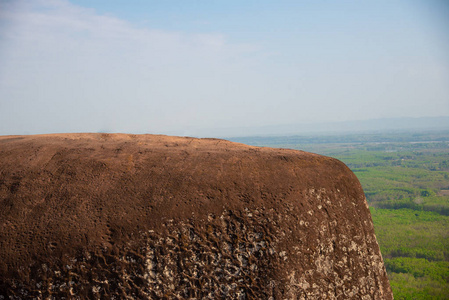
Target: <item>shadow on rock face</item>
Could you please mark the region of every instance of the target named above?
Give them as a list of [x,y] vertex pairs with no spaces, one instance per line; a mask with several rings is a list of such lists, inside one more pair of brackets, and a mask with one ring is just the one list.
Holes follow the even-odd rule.
[[36,136],[0,137],[0,295],[0,299],[63,298],[121,299],[126,297],[150,299],[318,299],[393,299],[364,195],[358,180],[345,165],[334,159],[300,151],[253,147],[215,139],[200,139],[146,135],[98,134],[62,134]]

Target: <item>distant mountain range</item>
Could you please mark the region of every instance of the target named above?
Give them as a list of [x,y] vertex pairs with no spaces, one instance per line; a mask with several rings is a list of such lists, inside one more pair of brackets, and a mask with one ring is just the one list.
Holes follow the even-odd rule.
[[352,121],[321,123],[303,123],[284,125],[269,126],[249,127],[221,128],[197,129],[192,129],[182,133],[179,132],[167,133],[177,135],[187,135],[199,137],[217,137],[222,138],[252,136],[278,136],[295,135],[299,134],[303,135],[359,133],[366,132],[404,131],[416,130],[420,131],[427,130],[449,130],[449,117],[424,117],[420,118],[392,118]]

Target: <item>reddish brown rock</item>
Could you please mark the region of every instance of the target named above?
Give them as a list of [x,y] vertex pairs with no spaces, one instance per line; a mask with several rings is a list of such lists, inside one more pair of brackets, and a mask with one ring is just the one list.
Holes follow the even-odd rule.
[[16,299],[34,297],[119,299],[126,297],[156,299],[318,299],[393,299],[374,232],[372,221],[361,186],[352,172],[342,163],[334,159],[300,151],[252,147],[222,140],[143,135],[103,134],[60,134],[56,135],[0,137],[0,295]]

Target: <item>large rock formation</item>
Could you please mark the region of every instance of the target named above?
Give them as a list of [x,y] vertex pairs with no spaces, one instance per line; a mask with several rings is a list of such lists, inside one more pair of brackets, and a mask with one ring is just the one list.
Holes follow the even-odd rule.
[[145,135],[99,134],[61,134],[36,136],[0,136],[0,295],[0,299],[43,298],[85,298],[120,299],[124,297],[158,299],[393,299],[375,235],[371,218],[362,189],[356,177],[344,164],[334,159],[300,151],[253,147],[215,139],[200,139]]

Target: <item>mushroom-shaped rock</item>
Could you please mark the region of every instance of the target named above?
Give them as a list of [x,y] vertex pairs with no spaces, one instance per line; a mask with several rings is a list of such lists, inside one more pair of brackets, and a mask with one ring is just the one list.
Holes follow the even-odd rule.
[[363,191],[355,175],[339,160],[295,150],[252,147],[223,140],[147,135],[103,134],[59,134],[49,135],[0,137],[0,295],[7,298],[79,298],[106,299],[131,297],[141,299],[386,299],[393,298],[373,228],[373,224]]

